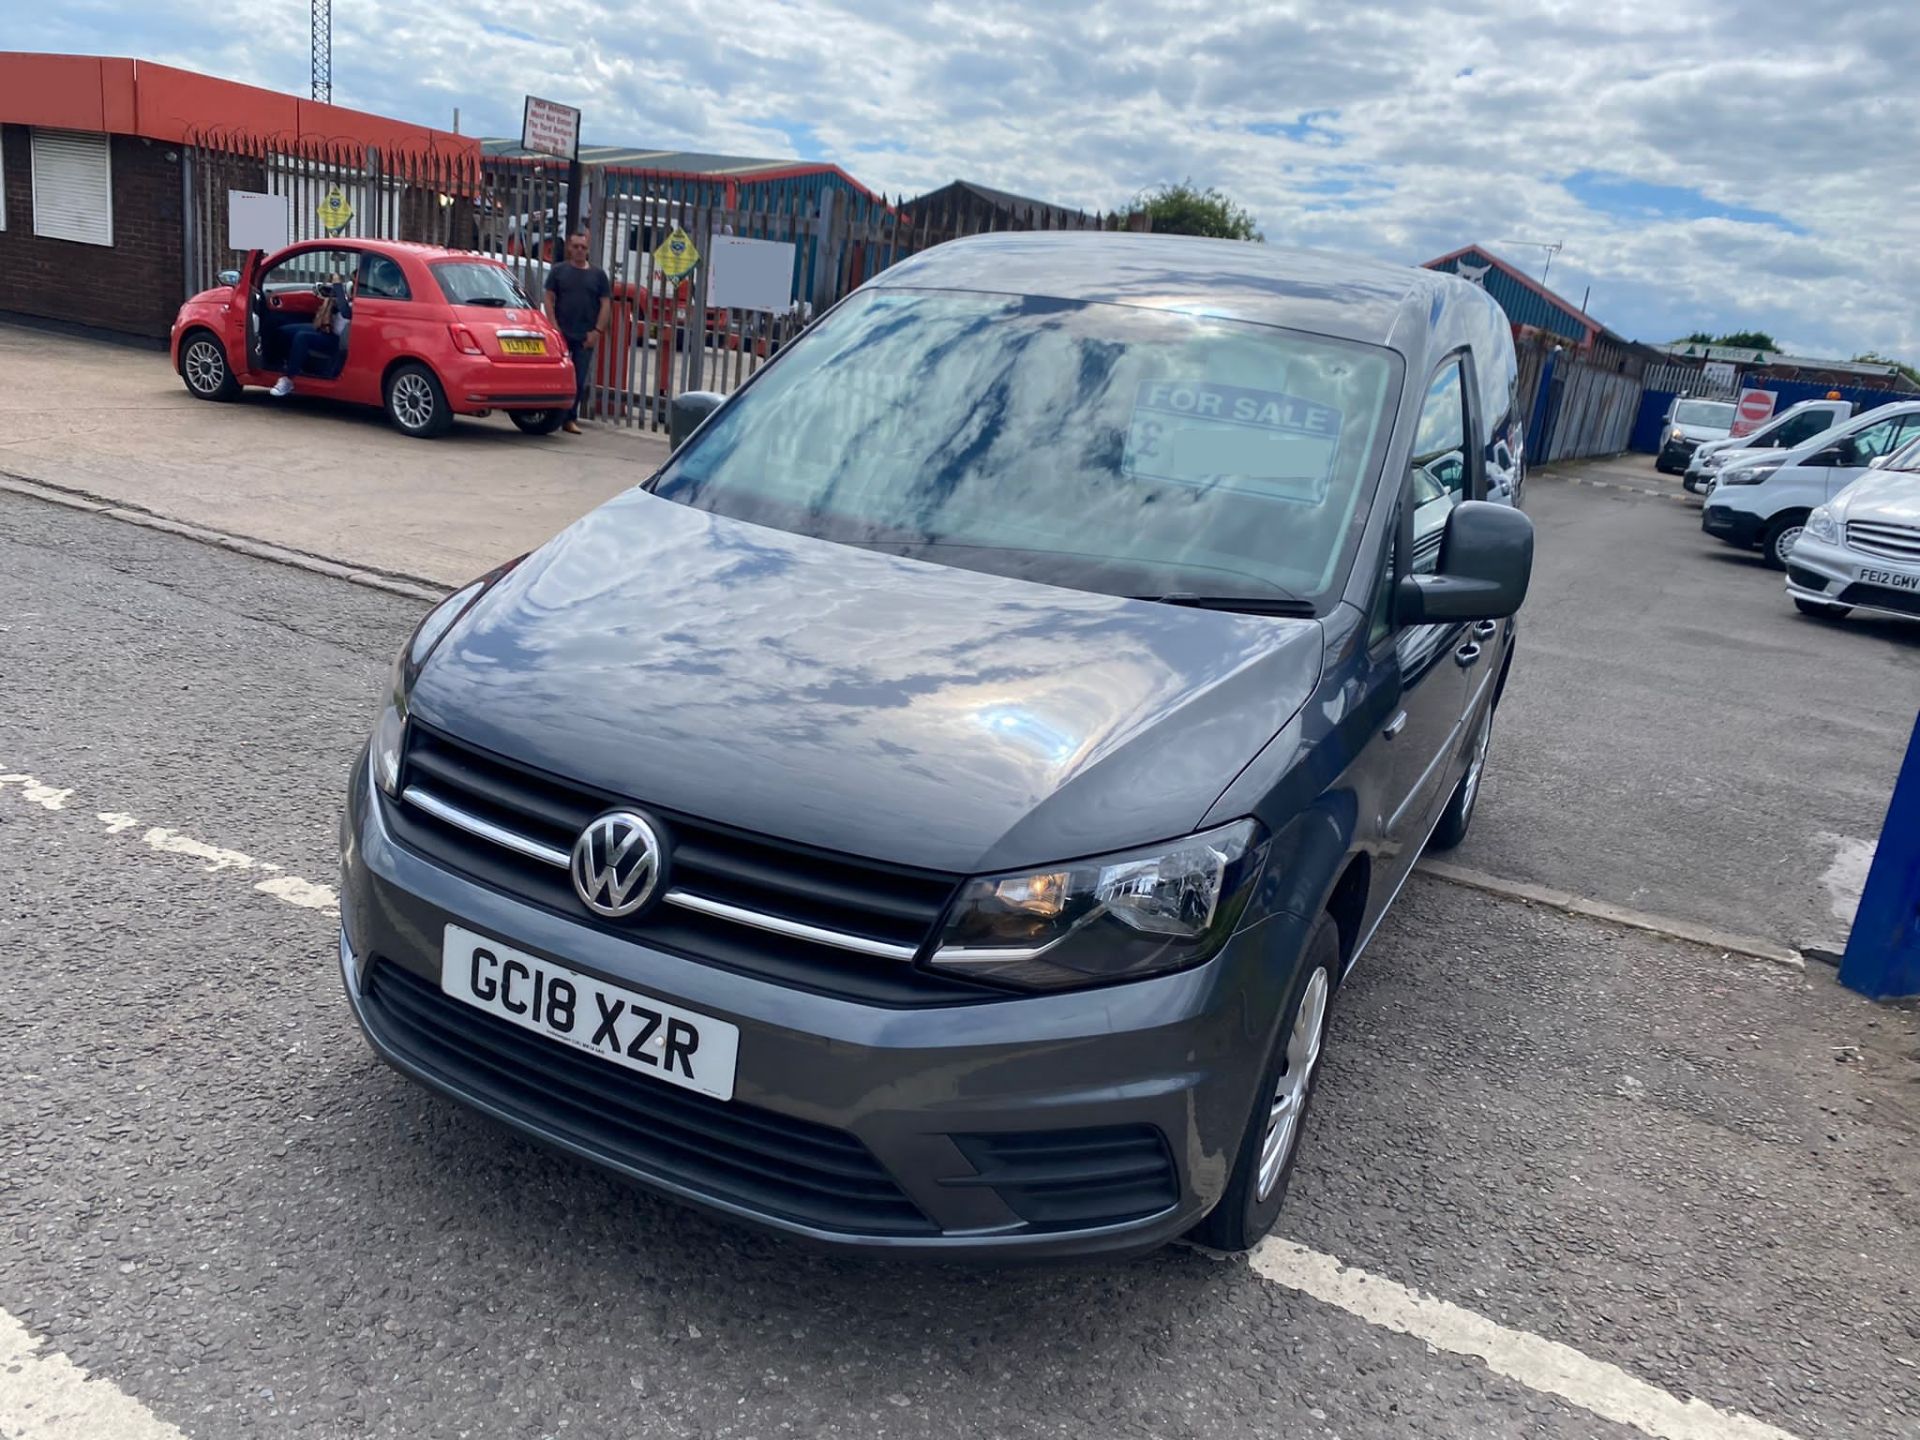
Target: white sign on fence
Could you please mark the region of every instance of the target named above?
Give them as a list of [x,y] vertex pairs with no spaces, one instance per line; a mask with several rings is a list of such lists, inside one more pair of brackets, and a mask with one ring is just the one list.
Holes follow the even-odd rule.
[[760,240],[716,234],[711,239],[708,305],[714,308],[784,313],[792,306],[795,269],[795,247],[792,243]]
[[246,251],[254,250],[277,251],[291,243],[291,218],[289,198],[284,195],[236,190],[228,190],[228,244],[233,250]]
[[1736,367],[1732,362],[1718,361],[1708,361],[1703,366],[1703,377],[1707,385],[1717,393],[1732,393],[1737,382],[1738,372]]
[[568,160],[573,159],[578,147],[581,112],[576,108],[528,95],[525,99],[522,144],[526,149]]

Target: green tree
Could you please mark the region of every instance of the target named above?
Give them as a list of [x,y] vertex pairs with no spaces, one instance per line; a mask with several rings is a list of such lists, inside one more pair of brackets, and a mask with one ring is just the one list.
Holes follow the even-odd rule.
[[1726,333],[1719,336],[1712,343],[1725,347],[1771,351],[1778,351],[1780,347],[1777,341],[1770,334],[1756,330]]
[[1189,180],[1141,193],[1135,203],[1135,210],[1145,210],[1151,218],[1151,228],[1154,233],[1203,236],[1264,243],[1264,238],[1248,211],[1215,188],[1200,189]]

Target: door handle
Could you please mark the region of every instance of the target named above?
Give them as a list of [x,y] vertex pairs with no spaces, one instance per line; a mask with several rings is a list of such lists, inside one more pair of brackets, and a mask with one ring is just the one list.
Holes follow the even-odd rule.
[[1477,640],[1492,639],[1499,629],[1498,622],[1491,620],[1485,620],[1474,624],[1472,633]]
[[1456,662],[1463,668],[1469,667],[1476,663],[1482,653],[1481,646],[1474,642],[1469,642],[1456,650],[1455,655]]
[[1408,712],[1402,710],[1393,717],[1383,729],[1383,737],[1391,740],[1404,730],[1408,719]]

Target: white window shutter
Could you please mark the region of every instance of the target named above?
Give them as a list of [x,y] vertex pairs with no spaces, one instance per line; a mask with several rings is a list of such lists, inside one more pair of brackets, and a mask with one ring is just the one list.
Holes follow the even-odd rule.
[[110,143],[106,134],[34,129],[31,133],[33,217],[35,235],[109,247],[113,244]]

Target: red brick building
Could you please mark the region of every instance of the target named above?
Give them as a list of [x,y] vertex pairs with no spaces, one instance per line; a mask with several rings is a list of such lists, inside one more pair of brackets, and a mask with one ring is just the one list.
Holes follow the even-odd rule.
[[396,152],[479,153],[478,142],[457,135],[161,65],[123,58],[0,52],[0,315],[26,316],[151,338],[165,336],[178,305],[191,287],[188,214],[194,202],[186,172],[197,147],[243,134],[298,150],[304,140]]

